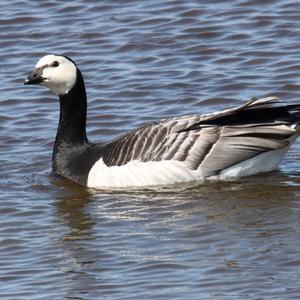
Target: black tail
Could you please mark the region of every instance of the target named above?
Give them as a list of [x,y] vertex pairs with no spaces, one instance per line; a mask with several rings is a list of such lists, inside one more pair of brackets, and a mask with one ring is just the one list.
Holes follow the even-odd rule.
[[264,124],[276,122],[282,122],[290,124],[295,124],[300,123],[300,107],[299,103],[294,105],[277,106],[271,106],[269,105],[261,107],[262,106],[245,108],[241,110],[235,111],[231,114],[224,115],[214,119],[210,120],[204,120],[197,123],[193,125],[184,131],[196,129],[204,125],[227,126],[236,125],[259,124]]

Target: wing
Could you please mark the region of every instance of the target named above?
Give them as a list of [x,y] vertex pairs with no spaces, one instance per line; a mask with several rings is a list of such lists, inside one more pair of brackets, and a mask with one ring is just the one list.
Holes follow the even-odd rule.
[[299,111],[299,105],[279,106],[271,106],[277,98],[269,97],[251,101],[241,106],[211,114],[187,116],[162,120],[161,122],[147,125],[129,133],[105,145],[103,149],[103,160],[108,166],[123,165],[133,160],[146,162],[151,161],[171,160],[184,161],[190,170],[200,169],[204,176],[216,175],[224,169],[264,152],[287,147],[289,143],[289,138],[296,134],[296,129],[291,127],[292,122],[300,118],[292,115],[291,111]]

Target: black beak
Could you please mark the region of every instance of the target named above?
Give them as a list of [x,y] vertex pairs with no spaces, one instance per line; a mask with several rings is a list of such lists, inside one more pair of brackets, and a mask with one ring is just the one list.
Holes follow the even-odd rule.
[[43,68],[35,68],[28,76],[25,80],[24,82],[25,86],[27,84],[38,84],[43,82],[45,78],[42,75]]

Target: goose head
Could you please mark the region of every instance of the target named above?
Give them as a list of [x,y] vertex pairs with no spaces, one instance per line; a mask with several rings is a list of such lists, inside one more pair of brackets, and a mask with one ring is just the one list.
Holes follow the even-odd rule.
[[78,69],[75,63],[69,58],[65,56],[57,55],[46,55],[39,60],[30,75],[25,80],[24,84],[38,84],[46,87],[50,89],[55,95],[61,96],[69,93],[69,92],[74,86],[76,84]]

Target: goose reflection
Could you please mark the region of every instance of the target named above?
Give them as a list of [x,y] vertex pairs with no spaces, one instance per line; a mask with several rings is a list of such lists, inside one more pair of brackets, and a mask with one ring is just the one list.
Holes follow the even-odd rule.
[[[231,250],[233,245],[238,249],[250,248],[254,245],[263,245],[261,249],[272,248],[273,244],[270,237],[278,235],[282,236],[292,228],[285,226],[292,215],[292,208],[297,205],[296,194],[300,192],[299,184],[291,177],[277,171],[260,177],[258,176],[239,181],[221,183],[217,182],[198,186],[178,186],[171,190],[119,192],[92,192],[65,181],[57,182],[57,218],[67,229],[63,236],[61,245],[70,263],[67,273],[72,282],[66,292],[66,298],[79,298],[85,293],[91,293],[101,287],[103,291],[110,292],[117,289],[129,267],[135,266],[139,275],[148,277],[142,270],[160,265],[169,260],[179,260],[179,264],[186,264],[173,253],[182,253],[188,257],[196,252],[198,258],[210,255],[221,264],[229,257],[231,262]],[[199,259],[199,265],[208,268],[206,263]]]
[[[143,222],[148,225],[154,222],[163,222],[165,226],[173,226],[175,221],[184,218],[192,218],[196,215],[205,218],[211,222],[222,223],[222,226],[227,226],[234,230],[239,231],[243,225],[259,222],[259,215],[255,212],[273,210],[278,213],[278,210],[293,206],[293,200],[299,193],[299,181],[291,176],[276,171],[271,173],[231,182],[212,182],[201,186],[187,185],[182,185],[169,189],[109,192],[90,191],[70,182],[60,181],[60,191],[57,202],[58,214],[70,230],[64,236],[64,240],[76,240],[97,239],[91,232],[96,222],[95,218],[103,218],[112,224],[124,221]],[[90,203],[93,208],[90,214],[87,209]]]
[[91,200],[90,195],[87,190],[78,185],[65,180],[60,180],[56,182],[59,188],[60,188],[57,197],[57,210],[59,218],[63,220],[69,230],[64,236],[64,240],[81,240],[92,239],[94,238],[91,233],[91,229],[95,223],[91,216],[86,210]]
[[91,202],[90,194],[82,187],[65,180],[55,178],[53,183],[57,188],[56,202],[57,210],[57,222],[62,223],[66,229],[59,244],[65,254],[65,260],[68,261],[68,266],[65,272],[71,282],[67,286],[64,299],[84,299],[88,293],[96,289],[97,283],[96,277],[90,271],[93,267],[101,253],[101,249],[94,249],[89,245],[89,241],[96,238],[92,232],[95,222],[92,216],[87,210]]

